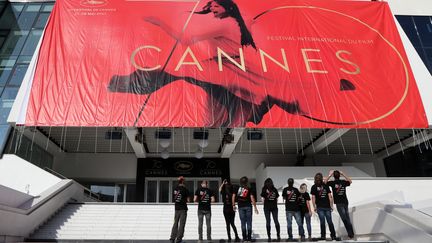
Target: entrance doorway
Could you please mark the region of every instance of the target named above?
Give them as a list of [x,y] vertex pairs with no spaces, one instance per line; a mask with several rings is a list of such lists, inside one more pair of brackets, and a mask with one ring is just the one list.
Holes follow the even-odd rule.
[[[145,181],[144,202],[151,203],[171,203],[173,190],[177,185],[177,178],[171,178],[167,177],[161,178],[152,178],[146,178]],[[216,203],[220,201],[220,194],[218,191],[221,182],[221,178],[187,178],[185,184],[187,188],[191,194],[190,198],[189,198],[192,203],[193,199],[193,195],[198,188],[199,188],[202,181],[205,180],[209,181],[209,187],[215,194]]]

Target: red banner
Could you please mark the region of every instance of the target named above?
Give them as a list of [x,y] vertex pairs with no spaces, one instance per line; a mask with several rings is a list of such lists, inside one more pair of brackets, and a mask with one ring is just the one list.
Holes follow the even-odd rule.
[[25,125],[52,126],[140,126],[175,127],[353,127],[396,128],[427,127],[427,121],[412,72],[390,10],[386,2],[374,2],[285,0],[273,1],[250,0],[179,1],[115,0],[57,0],[50,18],[43,39],[32,84]]

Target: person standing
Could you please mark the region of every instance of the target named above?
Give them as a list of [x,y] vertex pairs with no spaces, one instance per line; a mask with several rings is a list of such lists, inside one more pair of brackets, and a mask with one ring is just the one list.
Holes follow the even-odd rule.
[[241,224],[243,239],[246,242],[250,242],[252,239],[252,204],[256,214],[258,214],[258,210],[256,206],[256,201],[254,197],[248,184],[248,178],[243,176],[240,180],[240,186],[238,189],[236,194],[233,194],[232,198],[233,210],[237,210],[235,204],[237,198],[239,213]]
[[332,216],[331,216],[333,209],[333,198],[329,186],[323,183],[323,177],[321,173],[317,173],[314,178],[314,184],[311,189],[312,202],[314,209],[318,214],[320,222],[321,237],[320,240],[326,240],[326,229],[325,222],[326,220],[330,231],[331,239],[333,240],[337,240],[334,225],[332,221]]
[[275,224],[277,235],[277,240],[280,241],[280,225],[278,219],[278,207],[277,203],[279,196],[278,190],[275,188],[273,182],[271,178],[267,178],[264,183],[264,185],[262,189],[261,196],[264,200],[264,213],[266,220],[266,227],[268,239],[269,242],[271,242],[271,214],[272,216]]
[[173,194],[173,201],[175,204],[175,210],[174,223],[172,229],[170,238],[170,242],[174,242],[178,243],[182,242],[182,239],[184,235],[184,230],[186,222],[188,206],[187,208],[187,202],[189,202],[189,194],[190,194],[188,190],[185,186],[185,179],[181,175],[178,179],[178,186],[174,189]]
[[235,222],[235,211],[233,210],[232,197],[233,193],[233,189],[231,184],[226,178],[218,189],[221,194],[223,202],[223,214],[225,219],[226,225],[226,229],[228,237],[228,241],[232,241],[231,234],[231,227],[232,227],[235,234],[235,240],[236,242],[240,241],[240,239],[238,235],[237,229],[234,222]]
[[207,240],[211,241],[211,203],[215,203],[215,198],[213,193],[208,187],[208,182],[207,180],[203,180],[201,184],[201,186],[195,193],[194,198],[194,202],[198,202],[198,217],[199,223],[198,227],[199,239],[201,242],[203,239],[203,219],[205,216],[206,220],[207,236]]
[[[331,187],[334,196],[334,202],[341,219],[343,222],[347,232],[350,239],[354,239],[354,233],[352,224],[350,219],[348,207],[348,201],[346,192],[346,188],[352,184],[352,180],[344,173],[341,171],[333,170],[329,172],[329,176],[324,179],[324,183]],[[345,180],[340,179],[340,176],[344,176]],[[334,180],[332,181],[328,180],[333,176]]]
[[310,242],[312,235],[311,220],[312,212],[310,204],[310,196],[308,192],[307,191],[307,185],[305,183],[301,184],[301,185],[299,190],[301,194],[300,197],[300,201],[301,217],[303,225],[306,221],[306,226],[308,233],[308,239]]
[[288,182],[288,187],[284,188],[282,194],[282,196],[285,202],[286,215],[287,223],[288,237],[289,235],[288,241],[293,241],[292,226],[292,217],[294,217],[298,226],[298,231],[301,238],[301,240],[305,240],[305,238],[303,226],[301,218],[300,207],[299,203],[300,193],[298,189],[293,186],[294,184],[294,179],[289,177]]

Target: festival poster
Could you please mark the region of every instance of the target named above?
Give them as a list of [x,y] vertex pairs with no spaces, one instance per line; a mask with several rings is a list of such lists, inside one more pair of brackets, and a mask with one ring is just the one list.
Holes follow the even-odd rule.
[[330,127],[397,128],[427,127],[427,120],[414,78],[390,9],[386,2],[295,0],[262,1],[258,0],[170,1],[124,0],[57,0],[47,25],[38,58],[27,110],[25,125],[34,126],[197,127],[318,128]]

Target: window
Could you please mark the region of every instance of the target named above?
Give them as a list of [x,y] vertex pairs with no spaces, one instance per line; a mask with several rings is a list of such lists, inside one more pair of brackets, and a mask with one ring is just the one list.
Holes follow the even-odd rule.
[[24,44],[28,34],[29,34],[29,31],[28,31],[15,30],[10,32],[2,47],[0,51],[0,55],[19,55],[20,52]]
[[15,86],[19,87],[21,84],[27,70],[28,66],[29,65],[17,65],[14,70],[12,74],[8,83],[8,86]]

